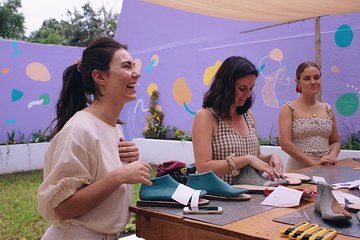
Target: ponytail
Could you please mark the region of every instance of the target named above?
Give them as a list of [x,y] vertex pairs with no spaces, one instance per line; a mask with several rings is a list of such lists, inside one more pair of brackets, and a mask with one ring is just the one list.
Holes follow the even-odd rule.
[[63,77],[62,89],[60,93],[60,97],[56,105],[56,116],[51,125],[55,124],[55,126],[52,130],[52,136],[59,132],[64,126],[67,121],[78,111],[84,109],[87,105],[86,95],[84,90],[80,71],[79,73],[78,67],[79,65],[75,63],[64,70]]

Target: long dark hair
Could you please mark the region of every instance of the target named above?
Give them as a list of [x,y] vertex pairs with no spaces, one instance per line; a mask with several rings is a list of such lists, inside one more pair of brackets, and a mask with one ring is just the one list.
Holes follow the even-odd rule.
[[[209,90],[205,93],[202,107],[207,108],[212,108],[218,116],[224,119],[229,120],[231,119],[230,114],[230,106],[234,103],[235,97],[235,82],[239,79],[248,75],[254,74],[257,78],[258,72],[255,66],[250,61],[243,57],[237,56],[231,56],[224,61],[215,75],[214,79],[211,85]],[[252,94],[245,102],[243,106],[236,107],[237,114],[243,114],[248,111],[254,102],[255,96],[253,92]]]
[[127,46],[122,44],[111,38],[107,37],[99,37],[91,43],[88,46],[82,53],[82,58],[78,60],[78,62],[71,65],[64,70],[62,88],[59,99],[56,105],[56,116],[51,124],[56,126],[52,128],[52,134],[53,136],[61,130],[69,119],[78,111],[83,109],[92,103],[92,99],[97,99],[101,94],[92,76],[92,73],[94,69],[101,71],[108,72],[110,63],[115,52],[120,49],[127,49]]

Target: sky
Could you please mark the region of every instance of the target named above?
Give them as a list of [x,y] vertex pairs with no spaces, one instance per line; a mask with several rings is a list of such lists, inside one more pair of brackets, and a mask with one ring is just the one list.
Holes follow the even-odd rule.
[[22,6],[18,11],[24,14],[25,20],[25,28],[26,26],[25,35],[28,36],[33,31],[38,30],[41,26],[44,20],[52,18],[59,20],[67,20],[66,13],[68,9],[73,13],[74,8],[81,10],[81,7],[88,2],[90,2],[90,6],[97,11],[104,4],[106,11],[111,9],[113,13],[120,13],[122,5],[122,0],[58,0],[21,0]]

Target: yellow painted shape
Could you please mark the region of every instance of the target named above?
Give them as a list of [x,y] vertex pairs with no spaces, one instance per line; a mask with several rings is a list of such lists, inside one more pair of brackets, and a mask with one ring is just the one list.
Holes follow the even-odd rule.
[[192,93],[186,82],[186,79],[182,77],[176,79],[173,85],[172,90],[173,95],[176,103],[180,106],[183,106],[184,102],[188,104],[190,101],[192,97]]
[[150,83],[147,88],[148,95],[151,96],[151,95],[154,90],[158,90],[158,86],[154,83]]
[[216,63],[212,66],[210,66],[204,71],[203,80],[204,85],[206,86],[210,85],[213,79],[213,78],[220,67],[222,63],[221,61],[216,61]]

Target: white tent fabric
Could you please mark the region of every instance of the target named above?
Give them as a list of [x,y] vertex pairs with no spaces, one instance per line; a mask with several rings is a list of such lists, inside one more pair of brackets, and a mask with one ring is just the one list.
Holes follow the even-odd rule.
[[145,1],[163,6],[200,14],[223,18],[246,21],[271,22],[288,22],[328,15],[338,15],[356,12],[360,12],[360,0],[143,0]]

